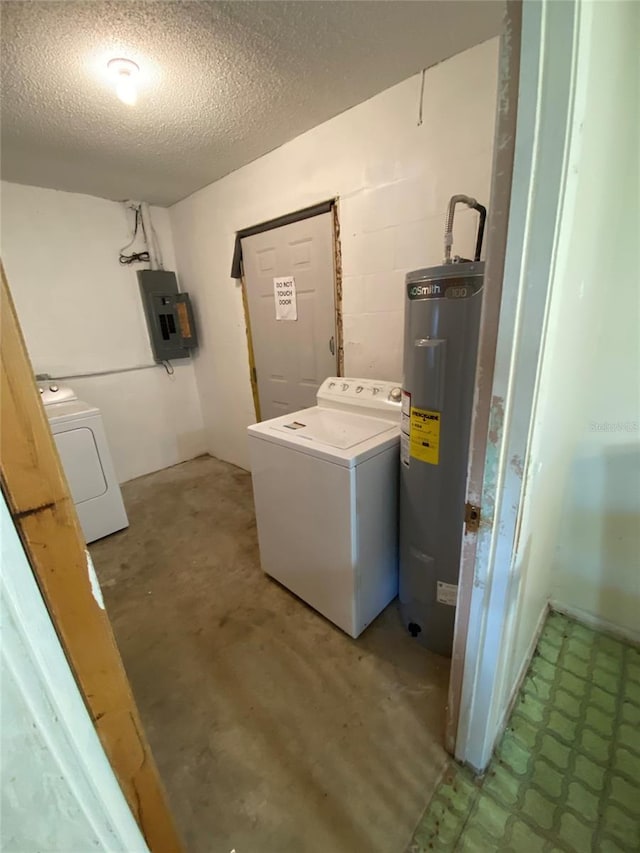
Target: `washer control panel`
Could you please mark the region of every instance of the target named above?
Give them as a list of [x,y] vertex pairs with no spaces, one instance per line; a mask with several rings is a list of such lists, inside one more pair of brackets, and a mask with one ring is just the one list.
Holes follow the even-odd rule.
[[364,408],[373,410],[370,414],[386,412],[393,416],[396,411],[400,413],[402,393],[400,383],[378,380],[343,377],[329,377],[322,384],[317,394],[318,405],[332,406],[342,408]]
[[57,403],[69,402],[77,399],[75,392],[68,386],[58,385],[54,380],[47,381],[38,385],[42,401],[45,406]]

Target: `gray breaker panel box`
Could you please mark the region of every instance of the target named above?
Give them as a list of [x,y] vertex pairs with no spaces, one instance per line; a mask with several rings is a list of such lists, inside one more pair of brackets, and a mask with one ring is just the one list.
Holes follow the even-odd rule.
[[197,338],[195,324],[188,294],[179,292],[175,273],[162,270],[142,270],[137,273],[154,359],[159,362],[189,357],[189,350],[197,346]]

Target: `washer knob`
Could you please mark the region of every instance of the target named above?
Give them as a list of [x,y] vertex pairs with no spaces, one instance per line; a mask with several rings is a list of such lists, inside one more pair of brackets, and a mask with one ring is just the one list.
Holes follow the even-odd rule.
[[389,397],[392,401],[397,402],[401,400],[402,392],[400,387],[394,387],[390,392]]
[[58,386],[54,384],[52,385],[50,385],[49,388],[50,391],[55,393],[56,392],[59,390],[59,386]]

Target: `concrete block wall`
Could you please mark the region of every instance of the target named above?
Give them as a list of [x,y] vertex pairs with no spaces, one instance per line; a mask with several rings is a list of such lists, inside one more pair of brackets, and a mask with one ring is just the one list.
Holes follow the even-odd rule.
[[[236,231],[330,198],[338,198],[342,248],[345,373],[400,381],[402,372],[403,286],[405,271],[441,262],[445,210],[451,194],[465,192],[488,204],[490,187],[497,85],[498,39],[491,39],[426,71],[422,124],[418,123],[421,81],[418,74],[308,132],[174,205],[170,211],[177,262],[183,287],[191,293],[199,314],[202,345],[194,363],[210,453],[247,468],[246,426],[255,420],[250,388],[244,314],[240,289],[229,275]],[[455,251],[466,255],[474,249],[475,215],[467,210],[457,219]]]
[[[139,266],[124,266],[118,263],[118,250],[130,239],[130,226],[120,203],[90,196],[4,182],[1,188],[2,225],[1,236],[2,258],[35,373],[47,373],[55,377],[110,371],[110,375],[90,376],[66,381],[81,398],[101,409],[117,477],[122,482],[196,456],[206,450],[198,392],[192,361],[176,361],[172,377],[159,365],[132,372],[126,369],[140,365],[154,365],[135,271]],[[175,269],[173,245],[167,209],[151,208],[166,268]]]
[[[339,211],[342,241],[345,366],[347,373],[399,381],[402,377],[402,335],[404,312],[404,282],[407,271],[441,262],[443,254],[444,210],[438,210],[427,179],[402,178],[375,188],[362,190],[340,199]],[[468,257],[474,248],[476,216],[460,209],[455,224],[456,250]]]

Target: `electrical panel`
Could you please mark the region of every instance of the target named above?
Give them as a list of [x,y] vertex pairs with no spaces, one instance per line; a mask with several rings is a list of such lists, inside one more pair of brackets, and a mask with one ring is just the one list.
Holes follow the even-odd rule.
[[141,270],[137,273],[154,359],[159,362],[189,357],[190,350],[197,347],[197,334],[190,300],[187,293],[179,292],[175,273],[162,270]]

